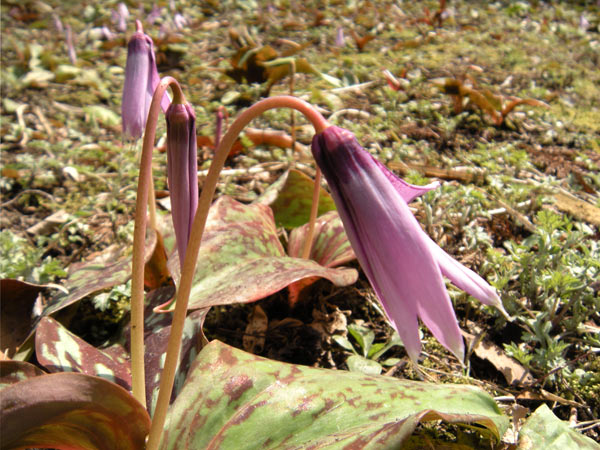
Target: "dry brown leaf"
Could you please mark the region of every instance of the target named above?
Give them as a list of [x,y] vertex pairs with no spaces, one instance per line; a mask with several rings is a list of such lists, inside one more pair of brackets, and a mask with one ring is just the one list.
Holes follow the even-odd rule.
[[347,319],[345,314],[337,308],[332,313],[325,313],[316,309],[313,310],[313,322],[309,325],[321,335],[323,339],[329,342],[331,336],[338,332],[345,333],[347,329]]
[[[484,339],[478,340],[476,336],[463,331],[463,335],[469,345],[473,345],[473,352],[480,358],[488,361],[499,371],[503,374],[509,385],[529,386],[533,384],[534,380],[530,372],[517,361],[507,355],[503,349],[491,342]],[[470,328],[478,332],[479,328],[477,325],[469,321]]]
[[249,322],[246,328],[242,341],[244,350],[250,353],[257,354],[263,351],[265,342],[266,332],[268,328],[268,319],[266,314],[262,308],[258,305],[255,305],[249,317]]
[[396,162],[391,162],[387,164],[390,169],[398,171],[403,176],[411,170],[414,170],[427,177],[433,177],[448,180],[457,180],[466,183],[482,184],[485,179],[486,172],[484,169],[473,167],[468,167],[440,168],[410,163]]
[[585,222],[600,226],[600,208],[597,207],[585,201],[564,192],[560,192],[553,195],[555,201],[554,206],[560,210],[569,214]]
[[523,391],[515,397],[519,400],[535,400],[550,401],[559,403],[565,405],[580,407],[586,407],[586,405],[570,400],[564,398],[541,389],[540,393],[529,391]]

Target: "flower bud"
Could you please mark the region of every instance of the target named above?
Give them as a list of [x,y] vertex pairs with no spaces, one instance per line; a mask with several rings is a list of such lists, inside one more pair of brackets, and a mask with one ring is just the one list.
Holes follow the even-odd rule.
[[195,114],[192,107],[187,103],[172,103],[167,110],[166,114],[167,130],[167,173],[171,202],[172,216],[180,262],[182,266],[198,202],[197,159],[197,149],[195,119]]
[[[153,94],[160,80],[156,64],[152,39],[144,33],[140,22],[137,21],[137,31],[133,34],[128,43],[128,51],[125,72],[125,80],[122,101],[122,114],[123,132],[127,138],[139,139],[144,131]],[[170,101],[166,93],[160,103],[165,112]]]

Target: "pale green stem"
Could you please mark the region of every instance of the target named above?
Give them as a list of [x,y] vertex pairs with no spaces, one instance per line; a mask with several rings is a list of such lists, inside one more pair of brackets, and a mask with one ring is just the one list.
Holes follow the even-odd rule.
[[166,77],[160,82],[155,91],[148,115],[143,141],[136,201],[132,264],[131,305],[131,356],[132,390],[133,395],[142,405],[146,406],[145,385],[144,346],[144,262],[147,209],[149,193],[153,185],[152,180],[152,155],[161,100],[167,88],[173,84],[174,97],[182,94],[176,80],[170,77]]
[[233,143],[246,125],[252,120],[269,109],[285,107],[298,110],[311,122],[317,133],[322,131],[330,125],[311,105],[304,101],[292,96],[279,96],[261,100],[243,112],[233,123],[226,133],[217,149],[202,190],[188,243],[178,289],[176,302],[167,349],[165,362],[161,377],[159,393],[147,445],[147,450],[157,450],[167,413],[180,351],[182,334],[195,270],[202,237],[206,223],[208,213],[216,188],[219,176]]
[[303,245],[301,257],[304,259],[308,259],[310,255],[314,233],[315,225],[316,220],[318,212],[320,190],[321,174],[321,170],[317,165],[314,183],[313,195],[310,214],[308,225],[308,230]]

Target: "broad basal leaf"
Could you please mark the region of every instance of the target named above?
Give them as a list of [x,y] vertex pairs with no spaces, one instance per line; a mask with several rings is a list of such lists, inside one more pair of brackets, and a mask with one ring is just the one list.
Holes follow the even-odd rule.
[[[314,181],[302,172],[293,169],[281,177],[286,180],[281,186],[275,199],[271,201],[269,196],[264,196],[267,200],[263,203],[269,204],[273,210],[277,226],[282,226],[286,228],[295,228],[301,226],[309,221],[313,193]],[[326,212],[331,211],[336,209],[332,198],[322,187],[320,191],[319,202],[318,215],[322,215]]]
[[45,372],[32,364],[23,361],[3,360],[0,363],[0,390],[6,387],[29,378],[46,374]]
[[[337,211],[330,211],[317,218],[312,241],[311,250],[309,258],[326,267],[334,267],[356,259],[355,255],[345,233],[342,223]],[[308,223],[302,226],[294,229],[290,234],[288,246],[288,255],[294,257],[300,257],[308,229]]]
[[183,390],[170,410],[160,449],[201,449],[236,448],[276,449],[297,448],[398,448],[421,421],[442,420],[453,423],[468,424],[498,440],[508,426],[508,419],[504,417],[491,397],[480,389],[471,386],[431,384],[385,377],[291,365],[255,356],[231,347],[214,340],[201,351],[189,375]]
[[98,376],[121,386],[127,390],[131,390],[131,373],[129,361],[124,361],[100,350],[89,344],[69,331],[55,320],[49,317],[44,317],[37,326],[35,339],[36,343],[36,356],[40,364],[50,372],[75,372]]
[[[69,276],[64,285],[68,292],[55,298],[44,311],[42,315],[50,315],[96,292],[100,292],[125,283],[131,277],[131,256],[124,253],[122,249],[112,246],[91,260],[74,264],[69,267]],[[157,241],[157,234],[149,227],[145,244],[145,263],[151,258]]]
[[0,347],[2,351],[6,351],[8,356],[12,358],[27,336],[29,335],[35,324],[33,309],[39,293],[45,290],[47,286],[33,284],[13,279],[2,279],[0,282]]
[[[352,269],[333,269],[324,267],[311,260],[287,257],[279,240],[270,208],[264,205],[244,205],[228,197],[222,197],[211,207],[198,258],[198,263],[190,298],[189,309],[199,309],[217,305],[251,302],[265,297],[280,290],[297,280],[313,276],[323,277],[338,285],[348,285],[356,280],[356,271]],[[172,258],[175,265],[178,258]]]
[[[344,230],[343,225],[337,211],[330,211],[317,218],[314,231],[309,258],[326,267],[335,267],[355,259],[355,256]],[[301,257],[309,226],[306,224],[302,226],[294,229],[290,234],[288,245],[288,256]],[[316,277],[311,277],[295,282],[288,287],[289,291],[289,300],[291,305],[296,304],[302,297],[303,290],[319,279]],[[356,277],[353,282],[357,280],[358,274],[356,271]]]
[[[158,395],[158,390],[160,382],[160,378],[164,365],[168,340],[170,334],[172,319],[172,314],[158,314],[152,310],[172,298],[174,294],[175,289],[166,287],[150,292],[147,297],[147,306],[145,310],[144,338],[145,348],[146,402],[151,413],[153,413]],[[171,401],[173,401],[182,388],[189,369],[197,355],[203,338],[202,327],[208,309],[203,309],[191,313],[186,317],[182,339],[179,362],[176,370],[175,381]],[[126,340],[129,344],[129,334]]]
[[150,419],[144,408],[124,389],[101,378],[75,373],[57,373],[30,378],[5,388],[1,393],[2,448],[36,448],[103,450],[138,450],[144,448],[144,442],[150,426]]
[[600,446],[591,439],[570,428],[567,423],[563,422],[555,416],[547,405],[543,404],[530,416],[520,430],[518,450],[532,450],[536,449],[553,450],[580,449],[578,450],[599,450]]

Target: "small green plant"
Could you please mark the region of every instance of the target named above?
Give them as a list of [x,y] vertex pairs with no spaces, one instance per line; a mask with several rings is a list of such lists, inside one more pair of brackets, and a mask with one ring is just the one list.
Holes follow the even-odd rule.
[[397,332],[395,332],[386,342],[374,343],[375,337],[375,333],[369,328],[359,324],[355,323],[348,326],[348,332],[353,338],[356,344],[354,346],[346,336],[338,335],[333,335],[333,340],[345,349],[353,353],[348,358],[346,362],[350,371],[368,374],[379,374],[383,371],[383,366],[392,366],[400,361],[398,358],[389,358],[379,362],[380,358],[389,350],[395,346],[404,346]]
[[593,283],[600,275],[600,245],[590,237],[594,232],[585,225],[572,223],[566,218],[551,211],[543,210],[536,215],[536,231],[519,244],[512,241],[506,243],[509,254],[496,259],[500,264],[499,281],[509,289],[511,298],[521,298],[519,305],[513,304],[513,308],[523,308],[516,316],[525,331],[522,336],[523,343],[505,345],[506,352],[537,373],[552,373],[545,380],[554,383],[559,372],[565,376],[569,374],[569,362],[565,355],[577,336],[581,334],[580,324],[585,323],[600,306],[600,298],[593,288]]
[[43,249],[36,248],[25,239],[7,230],[0,231],[0,278],[11,278],[43,284],[54,281],[58,278],[65,277],[66,273],[59,262],[51,257],[43,257]]

